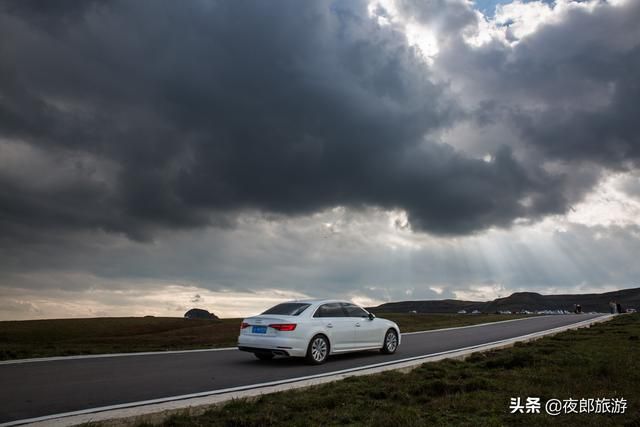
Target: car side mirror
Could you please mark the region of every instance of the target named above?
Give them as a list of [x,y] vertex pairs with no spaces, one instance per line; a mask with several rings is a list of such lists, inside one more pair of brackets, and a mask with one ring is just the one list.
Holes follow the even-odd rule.
[[368,316],[369,320],[373,320],[375,317],[376,316],[372,313],[368,313],[370,314]]

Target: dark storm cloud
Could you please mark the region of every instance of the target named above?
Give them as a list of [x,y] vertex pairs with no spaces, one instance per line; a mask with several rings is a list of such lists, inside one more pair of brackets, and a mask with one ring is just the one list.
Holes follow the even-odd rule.
[[[640,107],[638,103],[640,91],[640,31],[637,24],[640,19],[640,2],[631,1],[614,9],[603,2],[593,13],[583,12],[572,13],[559,25],[552,25],[534,36],[519,48],[517,60],[521,67],[523,77],[542,89],[552,90],[562,99],[566,90],[591,90],[601,95],[601,102],[594,106],[553,104],[550,108],[539,111],[519,113],[515,115],[524,137],[552,156],[566,160],[581,159],[589,160],[612,167],[638,166],[640,159]],[[565,53],[560,57],[544,46],[555,46]],[[567,42],[568,36],[574,34],[582,35]],[[553,98],[552,92],[544,95]]]
[[[430,135],[453,124],[465,114],[445,85],[433,84],[428,67],[394,27],[380,27],[368,18],[365,3],[330,3],[292,2],[122,2],[70,4],[6,2],[0,8],[0,138],[15,144],[27,144],[54,157],[82,153],[97,161],[111,164],[111,173],[99,178],[86,176],[84,168],[70,167],[74,178],[54,186],[34,186],[31,180],[66,166],[50,162],[50,170],[33,170],[32,178],[0,172],[0,228],[95,228],[124,232],[135,238],[146,238],[155,227],[195,227],[225,220],[226,214],[248,209],[292,215],[307,213],[332,206],[406,208],[414,229],[456,234],[511,224],[517,218],[535,219],[546,214],[565,212],[571,197],[563,175],[550,175],[538,167],[520,165],[507,147],[497,151],[492,162],[475,159],[432,141]],[[464,28],[475,20],[461,5],[442,19],[443,25]],[[548,126],[558,134],[567,123],[557,114],[558,123]],[[631,107],[627,94],[620,93],[620,105]],[[534,116],[519,120],[523,133]],[[543,138],[528,130],[526,137],[533,141]]]
[[640,30],[637,24],[640,20],[640,2],[630,1],[614,7],[602,0],[591,10],[584,8],[569,8],[558,22],[550,21],[511,47],[494,42],[475,49],[458,39],[457,44],[444,52],[439,65],[451,75],[457,75],[467,82],[466,88],[484,102],[478,112],[479,121],[499,121],[512,124],[518,131],[522,142],[536,150],[547,160],[558,160],[571,163],[588,162],[613,169],[632,169],[640,164],[640,105],[638,101],[640,94]]

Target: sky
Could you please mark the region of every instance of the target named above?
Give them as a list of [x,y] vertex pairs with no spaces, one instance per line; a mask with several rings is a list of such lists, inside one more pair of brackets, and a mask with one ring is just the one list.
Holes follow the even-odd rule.
[[601,292],[640,286],[640,214],[640,2],[633,0],[480,1],[456,0],[286,1],[50,1],[0,1],[0,320],[108,316],[180,316],[191,307],[205,308],[223,317],[249,316],[286,299],[317,297],[343,298],[368,306],[397,300],[454,298],[484,301],[522,291],[549,293]]

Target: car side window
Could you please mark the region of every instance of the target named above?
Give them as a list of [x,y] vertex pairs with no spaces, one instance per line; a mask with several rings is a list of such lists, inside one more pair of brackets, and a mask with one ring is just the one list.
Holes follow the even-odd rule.
[[344,308],[347,313],[348,317],[368,317],[368,313],[363,309],[362,308],[355,305],[353,304],[345,303],[343,304],[342,304]]
[[329,303],[323,305],[319,307],[317,311],[315,312],[314,317],[346,317],[346,314],[342,307],[339,303]]

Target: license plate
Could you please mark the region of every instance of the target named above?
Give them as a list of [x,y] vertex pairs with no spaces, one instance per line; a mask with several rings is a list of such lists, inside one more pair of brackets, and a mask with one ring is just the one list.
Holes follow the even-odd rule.
[[252,326],[252,333],[266,334],[267,330],[267,327],[265,326]]

